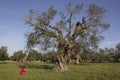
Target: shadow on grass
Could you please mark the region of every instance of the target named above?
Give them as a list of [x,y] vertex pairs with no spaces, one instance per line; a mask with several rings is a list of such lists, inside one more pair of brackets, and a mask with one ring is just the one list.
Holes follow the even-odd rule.
[[17,65],[20,67],[18,68],[24,68],[22,67],[27,68],[40,69],[47,69],[51,70],[54,66],[55,65],[43,64],[38,64],[40,65],[36,64],[28,64],[24,63],[26,64],[21,64]]
[[9,62],[0,61],[0,64],[7,64]]

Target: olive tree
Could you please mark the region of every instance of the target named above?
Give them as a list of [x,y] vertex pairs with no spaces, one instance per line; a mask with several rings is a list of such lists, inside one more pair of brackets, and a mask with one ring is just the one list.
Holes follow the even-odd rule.
[[[38,46],[42,46],[40,48],[44,49],[45,50],[51,49],[55,49],[57,54],[57,59],[58,63],[52,70],[52,71],[57,72],[63,72],[68,70],[68,64],[70,60],[71,55],[76,44],[75,44],[77,40],[80,44],[81,39],[84,38],[91,44],[90,46],[94,47],[98,46],[96,45],[102,36],[100,36],[100,33],[104,30],[106,30],[109,26],[109,24],[105,23],[103,20],[105,9],[94,4],[89,5],[87,9],[85,8],[83,3],[78,4],[74,6],[73,7],[72,3],[67,3],[69,4],[65,6],[65,11],[61,12],[57,11],[53,6],[49,7],[48,10],[44,11],[41,13],[37,12],[39,11],[30,10],[30,12],[28,16],[26,17],[25,21],[29,26],[33,28],[33,31],[27,34],[27,47],[29,48],[33,48]],[[81,12],[83,11],[84,13]],[[77,21],[78,20],[80,21]]]

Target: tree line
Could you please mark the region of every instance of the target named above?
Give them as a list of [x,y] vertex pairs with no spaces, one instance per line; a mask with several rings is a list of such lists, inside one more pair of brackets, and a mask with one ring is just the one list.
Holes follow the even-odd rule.
[[[99,49],[95,51],[91,49],[85,50],[83,52],[79,53],[82,61],[80,62],[120,62],[120,43],[118,43],[115,48],[103,48],[105,49],[99,48]],[[55,51],[51,51],[46,53],[41,53],[36,50],[30,50],[28,54],[27,61],[37,61],[46,62],[55,63],[57,59],[56,60],[56,55],[57,55]],[[1,47],[0,48],[0,61],[10,60],[15,61],[21,62],[25,56],[27,54],[22,50],[16,51],[12,54],[14,55],[9,56],[7,51],[7,47],[3,46]],[[76,63],[75,61],[77,60],[77,56],[75,52],[73,52],[71,56],[71,61],[69,62]]]

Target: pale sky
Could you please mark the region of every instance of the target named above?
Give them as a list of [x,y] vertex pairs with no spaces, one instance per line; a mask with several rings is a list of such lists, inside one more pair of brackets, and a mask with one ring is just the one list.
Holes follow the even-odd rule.
[[[8,47],[8,51],[9,55],[12,55],[14,51],[20,50],[25,48],[25,38],[24,34],[29,31],[32,30],[24,23],[24,19],[28,14],[30,9],[40,10],[41,12],[45,10],[51,6],[52,4],[58,10],[62,10],[64,9],[64,5],[68,3],[71,0],[0,0],[0,46],[6,46]],[[89,4],[94,3],[105,8],[106,9],[105,20],[103,20],[107,22],[111,25],[109,30],[104,32],[103,35],[105,36],[105,40],[101,41],[100,43],[100,47],[104,48],[105,47],[109,47],[107,48],[114,47],[115,47],[116,44],[120,42],[120,35],[119,37],[120,31],[120,25],[119,27],[120,19],[120,0],[73,0],[73,4],[82,3],[86,4],[85,5],[85,6]]]

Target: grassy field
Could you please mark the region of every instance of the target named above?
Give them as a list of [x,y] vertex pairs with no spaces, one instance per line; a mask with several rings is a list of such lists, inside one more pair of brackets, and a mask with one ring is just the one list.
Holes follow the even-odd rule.
[[71,69],[67,72],[61,73],[54,73],[49,70],[54,66],[53,64],[43,63],[38,62],[26,63],[26,65],[27,71],[25,75],[19,75],[20,67],[21,65],[18,63],[12,62],[10,63],[0,63],[0,80],[120,80],[120,63],[86,63],[78,65],[69,65],[69,69]]

